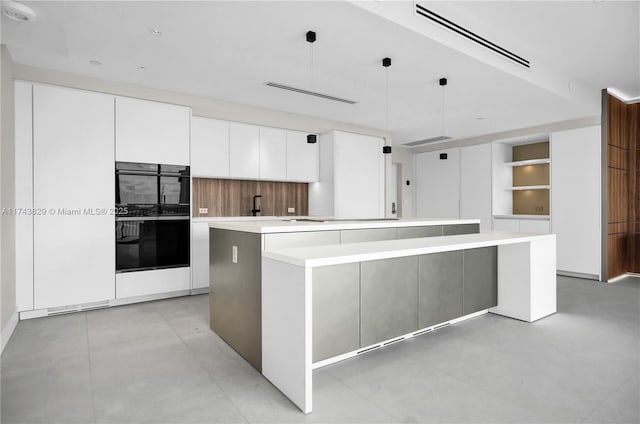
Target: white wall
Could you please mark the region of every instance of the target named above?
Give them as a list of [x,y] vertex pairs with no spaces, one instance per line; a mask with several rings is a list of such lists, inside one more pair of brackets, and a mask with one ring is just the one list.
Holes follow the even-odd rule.
[[[402,179],[400,183],[402,188],[401,192],[398,193],[402,200],[402,218],[408,218],[413,217],[413,202],[415,182],[413,180],[413,176],[414,172],[413,167],[413,153],[411,149],[398,146],[393,146],[392,153],[390,158],[392,163],[397,163],[402,165]],[[392,178],[387,178],[387,188],[386,192],[389,193],[390,189],[389,184],[391,184]],[[387,201],[387,216],[390,216],[390,210],[391,204]],[[406,181],[410,182],[409,186],[406,185]],[[390,176],[388,172],[386,176]]]
[[[5,45],[1,45],[1,50],[0,119],[1,132],[0,159],[0,185],[1,189],[0,200],[0,208],[15,208],[15,181],[14,176],[15,164],[14,98],[13,63]],[[2,332],[2,349],[13,329],[16,307],[15,256],[15,217],[11,214],[2,214],[0,222],[0,266],[1,270],[0,293],[0,328]]]

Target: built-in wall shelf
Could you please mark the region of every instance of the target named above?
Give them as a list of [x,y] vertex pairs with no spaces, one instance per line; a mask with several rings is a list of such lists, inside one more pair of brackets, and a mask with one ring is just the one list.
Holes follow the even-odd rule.
[[552,187],[549,185],[532,185],[530,186],[522,186],[508,187],[507,190],[519,191],[524,190],[548,190]]
[[543,158],[541,159],[535,159],[525,160],[510,162],[505,163],[506,166],[516,167],[523,166],[533,165],[544,164],[549,164],[550,162],[550,158]]

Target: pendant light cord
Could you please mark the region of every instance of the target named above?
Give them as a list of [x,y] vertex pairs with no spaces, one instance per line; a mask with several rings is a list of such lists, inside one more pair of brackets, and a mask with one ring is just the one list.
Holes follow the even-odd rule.
[[441,121],[442,119],[441,126],[441,131],[443,136],[444,136],[446,132],[445,127],[445,85],[442,85],[441,102],[441,110],[442,114]]
[[388,66],[386,69],[385,67],[386,91],[386,95],[385,116],[385,127],[388,133],[389,129],[389,77],[388,73],[389,71]]

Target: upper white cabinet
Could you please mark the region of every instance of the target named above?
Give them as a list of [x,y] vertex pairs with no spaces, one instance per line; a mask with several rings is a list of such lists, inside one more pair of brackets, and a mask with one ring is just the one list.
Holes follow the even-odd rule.
[[480,219],[480,231],[491,231],[492,227],[492,147],[490,143],[460,148],[460,218]]
[[285,180],[287,177],[286,171],[287,159],[287,153],[286,130],[276,128],[264,127],[260,127],[259,132],[260,145],[259,148],[259,167],[260,179],[265,180]]
[[286,147],[287,151],[286,166],[286,170],[287,180],[301,182],[314,182],[319,180],[319,143],[308,143],[307,140],[308,133],[297,131],[288,130],[286,133]]
[[232,122],[231,121],[230,126],[230,177],[235,178],[258,179],[260,176],[260,127],[254,125]]
[[34,256],[34,309],[60,307],[108,300],[115,298],[115,217],[108,212],[114,205],[114,96],[60,87],[33,85],[33,190],[34,208],[42,213],[35,214],[33,226]]
[[229,163],[230,146],[229,145],[229,132],[230,122],[202,117],[192,117],[191,124],[191,175],[195,177],[227,178],[230,176]]
[[189,165],[190,115],[190,108],[181,106],[124,97],[116,97],[115,129],[116,147],[116,160],[121,161]]
[[414,158],[415,204],[415,217],[441,218],[458,218],[460,214],[460,152],[459,148],[442,150],[416,154]]
[[382,138],[336,131],[320,135],[320,181],[311,185],[309,189],[309,215],[324,216],[333,216],[337,218],[384,218],[384,200],[385,178],[384,156],[382,152],[383,140]]
[[594,126],[551,134],[551,184],[553,188],[551,202],[553,206],[551,213],[552,232],[557,235],[557,270],[601,277],[601,179],[600,175],[601,163],[601,126]]

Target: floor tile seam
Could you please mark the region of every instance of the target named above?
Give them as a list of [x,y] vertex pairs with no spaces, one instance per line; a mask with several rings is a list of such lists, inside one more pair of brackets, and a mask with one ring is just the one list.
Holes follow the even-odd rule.
[[94,395],[95,391],[93,375],[93,366],[91,358],[91,346],[89,333],[87,313],[86,312],[82,312],[84,315],[85,328],[87,339],[87,351],[89,366],[90,389],[91,393],[91,403],[93,419],[93,423],[97,423],[97,417],[95,405],[95,397]]
[[623,381],[619,386],[612,390],[595,405],[580,421],[582,423],[589,419],[589,418],[614,395],[619,392],[622,388],[624,386],[636,376],[632,375],[623,380]]
[[497,401],[497,402],[509,404],[510,406],[529,412],[532,416],[539,417],[539,415],[537,411],[519,402],[515,402],[511,400],[507,399],[500,395],[491,391],[487,390],[483,385],[479,385],[470,381],[461,378],[442,369],[438,369],[438,371],[451,378],[455,380],[474,391],[479,391],[489,396]]
[[171,329],[171,330],[175,335],[181,342],[185,348],[189,356],[190,357],[197,362],[202,371],[204,371],[211,381],[221,392],[220,396],[215,397],[211,399],[227,398],[232,403],[234,407],[243,417],[246,422],[246,418],[238,408],[236,404],[232,400],[230,395],[225,391],[223,387],[219,385],[211,371],[204,364],[192,351],[181,335],[177,331],[169,320],[161,314]]

